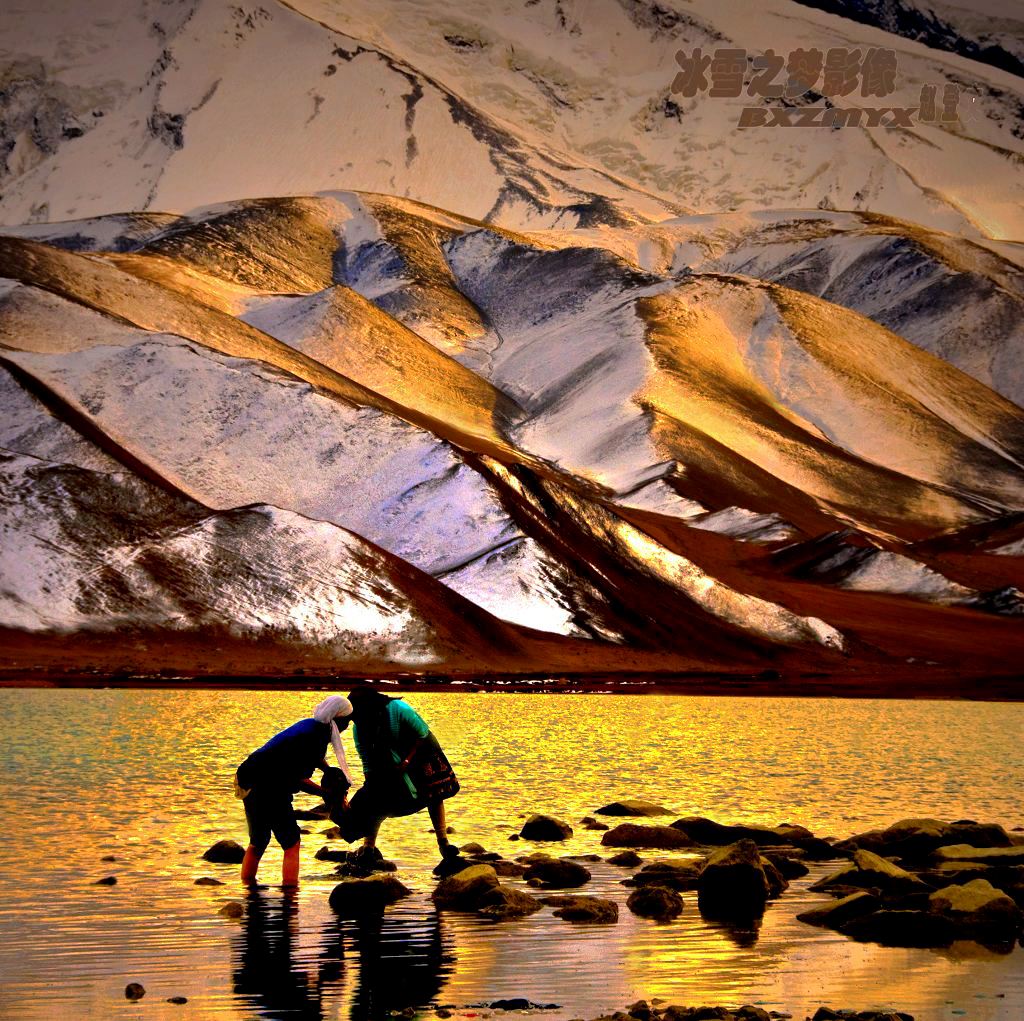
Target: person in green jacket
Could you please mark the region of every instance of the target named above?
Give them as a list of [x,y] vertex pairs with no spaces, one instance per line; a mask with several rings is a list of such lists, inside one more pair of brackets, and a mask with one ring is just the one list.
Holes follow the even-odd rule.
[[[459,850],[448,841],[445,802],[459,792],[459,782],[439,743],[422,717],[403,699],[390,697],[369,688],[357,688],[350,693],[355,746],[363,766],[364,784],[347,805],[341,825],[343,836],[351,842],[362,836],[363,847],[358,853],[361,857],[381,858],[375,844],[383,819],[408,815],[427,808],[442,858],[455,857]],[[341,729],[346,729],[347,720],[338,722]]]

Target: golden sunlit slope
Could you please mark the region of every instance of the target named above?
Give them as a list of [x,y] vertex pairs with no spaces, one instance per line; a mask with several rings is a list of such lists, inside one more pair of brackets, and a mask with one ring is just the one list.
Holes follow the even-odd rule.
[[514,402],[476,374],[424,340],[349,287],[337,285],[309,297],[272,299],[251,307],[244,319],[321,363],[401,405],[458,427],[462,435],[478,437],[482,446],[490,445],[523,413]]
[[[228,355],[260,359],[352,404],[378,408],[420,424],[427,424],[434,432],[476,449],[506,457],[516,456],[497,431],[478,422],[470,434],[458,426],[458,414],[448,414],[436,421],[429,414],[396,403],[241,321],[209,305],[202,304],[159,283],[134,276],[96,256],[72,254],[37,242],[0,236],[0,274],[68,299],[143,330],[180,335]],[[417,396],[414,388],[404,392],[414,406]]]
[[666,276],[688,271],[738,273],[804,291],[861,313],[948,362],[1022,406],[1024,399],[1024,246],[960,236],[874,213],[795,209],[689,216],[627,229],[609,226],[575,230],[531,232],[530,238],[548,246],[592,246],[608,250],[636,268]]
[[[677,238],[673,249],[647,248],[658,228],[637,228],[633,248],[584,231],[521,235],[402,198],[337,192],[305,199],[248,200],[140,225],[125,219],[33,227],[0,241],[0,358],[9,371],[0,394],[14,411],[0,429],[0,446],[41,460],[71,448],[28,397],[129,470],[224,515],[252,506],[276,508],[269,541],[304,545],[302,519],[321,537],[340,527],[386,554],[430,582],[414,601],[440,593],[519,629],[512,659],[492,649],[472,659],[451,643],[435,664],[494,662],[521,669],[725,666],[867,671],[928,653],[944,622],[955,621],[959,634],[937,645],[950,670],[969,662],[972,642],[1008,636],[1021,605],[1010,557],[969,538],[1024,509],[1024,411],[964,373],[852,308],[887,271],[885,242],[907,243],[909,231],[859,220],[861,234],[840,217],[704,223],[708,250]],[[954,251],[942,264],[997,322],[1015,277],[984,252],[976,272],[951,240]],[[815,553],[813,567],[796,576],[787,561],[766,556],[785,542]],[[711,257],[786,279],[788,285],[708,268]],[[897,636],[885,622],[904,602],[920,631]],[[964,537],[949,571],[944,550],[918,544],[955,532]],[[838,302],[812,295],[812,267],[831,279]],[[855,543],[812,540],[845,526],[860,531]],[[306,606],[311,631],[290,638],[301,647],[326,619]],[[257,586],[264,577],[242,558],[233,562]],[[925,267],[938,287],[938,241]],[[835,551],[845,559],[842,572],[826,563]]]
[[[721,448],[783,484],[810,497],[821,511],[869,530],[910,539],[972,523],[986,515],[1024,506],[1024,416],[1018,408],[955,369],[855,313],[782,287],[733,277],[697,276],[669,292],[639,301],[656,370],[637,398],[656,415],[655,433],[664,454],[680,461],[684,487],[686,459],[695,446],[706,451],[699,459],[705,473]],[[774,509],[802,520],[800,502],[790,510],[784,489],[776,491]]]

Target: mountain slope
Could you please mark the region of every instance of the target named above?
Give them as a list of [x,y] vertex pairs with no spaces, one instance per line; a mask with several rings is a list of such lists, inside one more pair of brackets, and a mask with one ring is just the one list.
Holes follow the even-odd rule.
[[[758,35],[752,39],[748,5],[737,2],[656,3],[652,0],[544,1],[522,8],[491,0],[470,0],[455,12],[428,0],[305,0],[245,7],[222,0],[105,0],[85,13],[69,0],[52,0],[0,16],[5,61],[0,216],[8,224],[128,211],[182,212],[228,199],[352,188],[406,196],[512,227],[647,223],[683,213],[765,208],[868,209],[945,230],[1010,239],[1024,236],[1019,162],[1021,79],[1003,70],[785,0],[760,5]],[[799,47],[893,48],[899,56],[897,91],[886,103],[916,107],[922,85],[954,83],[966,93],[958,124],[948,127],[916,123],[905,129],[739,130],[735,122],[748,97],[731,100],[672,93],[676,51],[735,47],[784,53]],[[973,188],[980,176],[994,186]]]

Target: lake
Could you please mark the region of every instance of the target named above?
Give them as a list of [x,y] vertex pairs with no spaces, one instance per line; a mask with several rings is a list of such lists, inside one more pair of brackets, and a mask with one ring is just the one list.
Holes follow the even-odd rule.
[[[824,1003],[840,1007],[900,1007],[926,1020],[1017,1021],[1024,1003],[1024,949],[1002,957],[969,943],[941,952],[864,945],[796,921],[795,914],[824,898],[805,889],[831,866],[817,865],[769,907],[759,931],[731,931],[702,921],[691,893],[681,918],[665,926],[634,916],[625,908],[627,871],[599,861],[585,891],[619,901],[619,924],[585,928],[552,917],[550,907],[524,920],[494,924],[471,916],[435,912],[429,897],[437,855],[426,814],[385,822],[379,845],[415,894],[387,911],[382,924],[340,922],[327,907],[332,865],[313,860],[328,822],[304,822],[302,886],[296,899],[284,899],[279,888],[280,850],[272,844],[260,874],[268,888],[246,897],[233,866],[206,864],[199,855],[218,838],[245,840],[244,815],[230,788],[234,768],[251,749],[310,711],[323,695],[313,692],[2,689],[2,799],[8,827],[0,852],[0,1016],[15,1018],[368,1018],[408,1006],[453,1004],[455,1017],[486,1015],[476,1004],[510,996],[558,1006],[540,1016],[558,1019],[597,1017],[644,997],[691,1005],[754,1003],[802,1018]],[[410,693],[408,699],[431,724],[458,773],[464,790],[448,807],[457,842],[477,841],[509,858],[542,846],[508,840],[532,811],[557,815],[576,829],[555,854],[612,854],[578,821],[609,801],[632,796],[661,802],[678,815],[704,815],[723,822],[802,823],[821,836],[843,836],[912,816],[993,821],[1012,828],[1024,825],[1024,705],[1003,703],[483,693]],[[148,991],[138,1004],[124,999],[124,986],[136,980]],[[229,899],[244,903],[241,920],[217,913]],[[199,876],[220,878],[224,886],[195,886]],[[118,877],[115,887],[93,885],[108,874]],[[165,1002],[172,995],[189,998],[183,1007]]]

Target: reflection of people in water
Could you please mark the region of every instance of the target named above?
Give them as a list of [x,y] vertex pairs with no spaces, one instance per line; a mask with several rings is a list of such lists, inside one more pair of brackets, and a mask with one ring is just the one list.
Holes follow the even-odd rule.
[[325,757],[328,741],[333,745],[346,786],[351,784],[339,729],[339,721],[345,726],[354,709],[348,699],[335,695],[322,700],[314,710],[311,718],[302,720],[276,735],[249,756],[238,768],[235,779],[236,795],[243,800],[249,832],[249,844],[242,863],[241,876],[244,883],[255,883],[259,864],[273,834],[284,851],[281,880],[286,887],[298,884],[300,833],[292,805],[292,795],[300,790],[323,795],[321,787],[309,779],[315,769],[329,770]]
[[273,1018],[291,1017],[319,1021],[324,1017],[320,978],[311,976],[299,968],[295,957],[298,923],[298,907],[293,895],[271,899],[254,891],[248,898],[240,936],[235,947],[234,993],[252,1004],[258,1016]]
[[[349,843],[363,836],[364,848],[356,854],[377,857],[376,840],[381,823],[385,818],[409,815],[427,808],[442,857],[455,857],[459,851],[448,841],[445,802],[459,791],[459,782],[439,743],[422,717],[402,699],[389,697],[367,687],[350,692],[355,745],[363,766],[365,784],[354,796],[342,818],[335,818]],[[347,725],[347,719],[338,722],[342,731]]]
[[431,908],[425,916],[380,914],[353,921],[333,918],[323,926],[320,949],[310,948],[307,965],[298,955],[298,908],[294,896],[271,897],[255,892],[249,897],[240,935],[234,938],[234,990],[260,1017],[319,1020],[336,1013],[324,1004],[334,986],[340,994],[351,969],[345,966],[347,949],[358,956],[358,980],[352,995],[352,1021],[369,1021],[405,1007],[423,1007],[436,999],[453,968],[454,958],[445,945],[439,914]]
[[446,946],[440,915],[432,909],[424,916],[390,914],[368,916],[358,920],[337,920],[328,925],[325,949],[336,948],[328,955],[334,960],[341,959],[346,942],[358,955],[359,975],[352,1002],[351,1021],[369,1021],[409,1007],[421,1008],[436,1000],[454,966],[454,956]]

